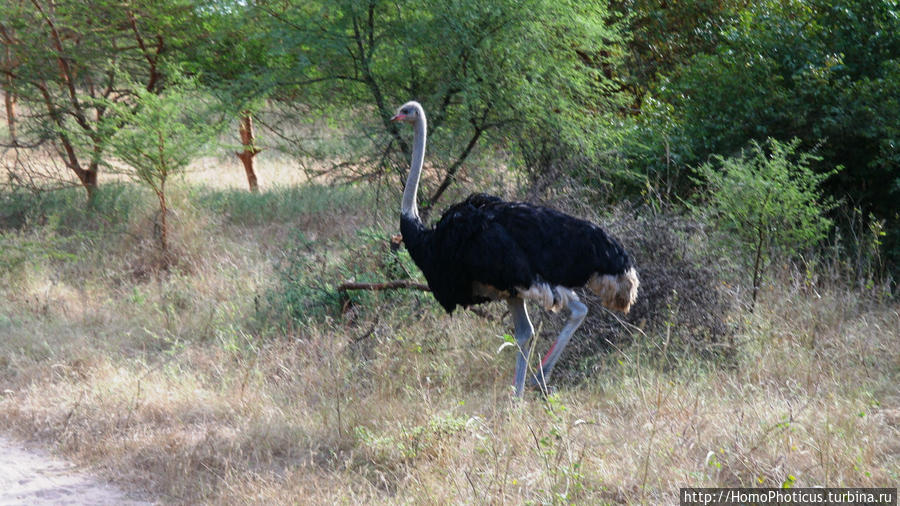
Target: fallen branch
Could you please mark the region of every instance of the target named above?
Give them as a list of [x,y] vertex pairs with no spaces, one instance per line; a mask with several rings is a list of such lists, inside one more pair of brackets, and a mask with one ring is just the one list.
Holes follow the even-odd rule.
[[380,283],[369,283],[347,282],[341,283],[337,288],[337,292],[345,292],[351,290],[365,290],[376,291],[402,289],[411,289],[423,291],[430,291],[429,286],[408,280],[394,280]]

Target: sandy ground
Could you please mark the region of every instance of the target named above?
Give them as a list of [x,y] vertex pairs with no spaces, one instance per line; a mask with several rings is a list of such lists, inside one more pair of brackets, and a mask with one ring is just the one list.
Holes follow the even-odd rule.
[[21,446],[7,439],[0,437],[0,506],[11,505],[133,505],[147,505],[152,504],[131,497],[122,491],[97,479],[77,471],[74,465],[60,460],[38,451],[27,450]]

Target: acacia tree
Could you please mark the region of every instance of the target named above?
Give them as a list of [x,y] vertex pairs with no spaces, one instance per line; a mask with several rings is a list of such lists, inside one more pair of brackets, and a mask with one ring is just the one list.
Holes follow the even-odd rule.
[[171,76],[161,92],[155,93],[138,86],[133,89],[134,97],[128,104],[112,104],[113,114],[110,119],[118,125],[109,141],[113,155],[130,166],[129,175],[152,190],[158,199],[159,207],[159,243],[165,266],[172,260],[168,238],[168,217],[167,184],[172,177],[183,172],[192,160],[221,129],[221,121],[216,121],[217,115],[215,105],[197,84],[196,80],[183,78],[176,74]]
[[262,2],[258,4],[270,17],[274,51],[297,55],[307,63],[302,74],[279,80],[282,95],[288,97],[293,86],[306,104],[328,113],[321,116],[346,118],[342,126],[349,139],[368,139],[367,158],[361,164],[355,152],[351,166],[362,169],[356,175],[368,178],[378,174],[379,168],[389,164],[402,174],[407,168],[410,145],[397,126],[389,121],[397,106],[413,98],[423,103],[429,114],[429,158],[437,169],[437,178],[425,178],[424,212],[440,199],[479,144],[489,136],[503,144],[519,136],[551,131],[561,143],[592,144],[601,125],[620,104],[613,86],[596,61],[616,62],[620,37],[619,24],[611,18],[602,2],[558,2],[553,0],[449,1],[428,2],[369,0],[363,2],[342,0],[335,2]]
[[193,4],[186,0],[142,1],[78,0],[0,0],[0,12],[5,13],[0,23],[0,40],[4,56],[0,61],[0,74],[3,78],[7,110],[18,101],[21,114],[6,114],[15,136],[9,143],[20,149],[47,149],[73,173],[91,199],[96,189],[108,134],[103,131],[112,104],[126,103],[131,93],[128,83],[139,83],[145,91],[156,92],[163,77],[163,64],[168,55],[179,48],[196,29]]
[[236,154],[244,167],[250,192],[258,191],[259,182],[255,165],[255,156],[263,149],[257,144],[254,121],[259,111],[265,107],[269,97],[277,93],[278,87],[275,81],[278,76],[296,75],[303,71],[291,68],[284,68],[284,64],[290,62],[275,45],[271,45],[265,33],[269,27],[265,22],[270,18],[264,11],[239,0],[227,0],[214,3],[215,8],[207,9],[201,12],[208,35],[203,44],[195,44],[186,49],[184,64],[196,72],[204,85],[217,95],[229,116],[237,119],[240,147]]

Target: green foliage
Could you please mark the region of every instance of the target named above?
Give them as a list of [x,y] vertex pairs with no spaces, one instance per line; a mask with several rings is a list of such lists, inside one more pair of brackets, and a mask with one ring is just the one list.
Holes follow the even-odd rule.
[[687,165],[701,162],[713,154],[733,154],[751,140],[762,141],[770,137],[784,142],[799,137],[805,150],[824,142],[818,152],[822,159],[812,165],[822,173],[838,165],[846,168],[825,184],[825,189],[838,200],[846,195],[866,213],[887,221],[888,245],[900,256],[900,217],[895,210],[900,193],[900,160],[898,154],[900,118],[900,9],[895,1],[848,0],[778,1],[754,2],[740,12],[736,23],[725,29],[715,49],[699,54],[662,80],[656,95],[669,104],[674,126],[666,131],[677,157]]
[[183,172],[191,161],[221,129],[223,122],[218,120],[214,105],[208,96],[202,93],[196,80],[182,77],[172,72],[166,88],[158,94],[137,86],[133,88],[134,102],[126,104],[118,103],[109,104],[115,113],[112,117],[111,136],[108,141],[115,156],[130,166],[131,170],[127,172],[133,179],[149,187],[157,196],[160,208],[159,241],[162,252],[168,256],[166,183],[171,177]]
[[353,427],[353,435],[357,444],[365,453],[369,460],[386,466],[395,461],[412,461],[441,451],[441,446],[467,430],[467,418],[448,413],[438,413],[430,417],[426,424],[420,425],[408,426],[398,423],[396,428],[388,429],[385,434],[377,434],[362,424]]
[[[822,175],[838,165],[846,168],[823,183],[825,191],[860,211],[866,222],[883,228],[884,265],[900,265],[900,154],[900,10],[896,1],[859,0],[765,1],[708,0],[675,3],[658,0],[559,2],[550,0],[330,1],[170,1],[134,3],[0,0],[0,87],[19,107],[14,128],[3,127],[1,144],[17,141],[16,154],[31,152],[30,161],[9,167],[10,181],[26,181],[47,154],[78,177],[92,195],[113,154],[133,166],[132,175],[158,192],[204,142],[202,128],[234,114],[252,116],[263,134],[304,159],[317,159],[310,171],[383,185],[385,176],[402,180],[409,163],[411,130],[387,121],[398,105],[412,98],[423,102],[429,114],[429,162],[422,183],[424,214],[476,163],[521,172],[532,185],[531,198],[553,185],[580,185],[608,200],[639,196],[653,204],[678,200],[693,188],[689,169],[717,155],[731,156],[752,141],[801,139],[798,148],[818,151],[810,166]],[[260,224],[293,207],[290,202],[227,197],[224,210],[235,222]],[[219,100],[215,110],[209,106],[202,90]]]
[[[275,283],[265,291],[264,304],[260,309],[260,319],[287,328],[308,324],[328,318],[336,318],[351,308],[360,308],[364,311],[376,311],[389,301],[395,301],[399,305],[410,305],[413,297],[431,298],[430,294],[405,290],[385,291],[349,290],[341,293],[337,288],[342,281],[370,283],[409,278],[418,271],[405,249],[397,252],[390,249],[388,238],[390,234],[382,230],[363,229],[358,231],[351,241],[339,248],[320,248],[302,233],[298,233],[287,246],[275,269]],[[340,256],[332,250],[343,251]]]
[[196,34],[193,3],[186,0],[168,0],[157,2],[115,2],[107,0],[26,2],[2,0],[0,6],[4,18],[0,22],[0,74],[4,76],[3,87],[20,104],[21,112],[16,118],[17,142],[20,150],[33,151],[52,145],[48,152],[76,175],[92,197],[105,154],[106,136],[103,130],[107,122],[110,102],[120,104],[130,101],[132,83],[138,83],[147,91],[158,92],[164,81],[163,69],[167,61],[175,59]]
[[52,191],[33,193],[21,191],[0,191],[0,230],[12,229],[30,231],[52,228],[54,232],[65,235],[91,230],[95,230],[106,233],[114,233],[121,230],[132,218],[135,212],[144,202],[140,190],[129,184],[114,183],[106,185],[98,191],[90,205],[86,205],[82,195],[73,187]]
[[625,17],[630,33],[623,79],[635,101],[636,106],[641,107],[647,92],[662,78],[687,61],[695,54],[713,51],[719,42],[723,32],[735,22],[735,16],[744,2],[732,0],[698,0],[690,2],[671,2],[664,0],[621,0],[611,5]]
[[337,292],[331,285],[327,270],[326,258],[313,254],[312,244],[301,231],[293,240],[289,248],[285,250],[275,267],[275,284],[265,292],[263,304],[259,309],[258,320],[272,326],[273,321],[276,327],[289,328],[309,323],[313,319],[320,320],[327,316],[335,314],[339,310],[340,302]]
[[204,94],[195,80],[174,75],[161,93],[154,93],[135,85],[133,89],[134,102],[126,105],[111,104],[116,113],[112,120],[116,127],[109,141],[114,155],[132,168],[128,174],[157,193],[164,192],[166,180],[184,171],[189,163],[206,147],[208,142],[222,129],[210,97]]
[[73,187],[50,192],[32,193],[17,191],[0,191],[0,277],[11,283],[22,279],[34,270],[42,270],[48,265],[57,265],[56,272],[78,271],[77,267],[93,244],[106,244],[121,236],[139,208],[145,203],[145,195],[132,185],[112,184],[99,189],[90,205],[86,204],[81,191]]
[[271,51],[267,33],[267,16],[264,9],[250,9],[241,1],[215,2],[199,13],[204,33],[208,34],[202,44],[195,44],[187,48],[182,63],[191,73],[196,73],[205,86],[215,90],[229,109],[236,113],[253,106],[259,99],[267,96],[277,89],[279,80],[292,74],[300,74],[302,69],[285,67],[292,62],[281,52]]
[[838,169],[819,175],[810,166],[820,158],[809,153],[798,152],[799,139],[785,144],[771,138],[765,146],[753,141],[746,151],[735,157],[714,156],[713,161],[697,167],[698,183],[704,185],[709,199],[702,205],[693,208],[696,213],[708,215],[715,227],[726,235],[727,240],[735,242],[732,251],[743,252],[753,278],[753,299],[755,302],[762,273],[766,265],[777,255],[785,259],[820,241],[831,228],[832,222],[824,214],[835,206],[833,199],[823,198],[821,184]]
[[311,221],[321,222],[327,219],[338,219],[343,215],[358,211],[362,208],[374,206],[371,189],[363,186],[329,186],[311,184],[307,185],[271,188],[255,193],[229,189],[194,188],[190,198],[200,206],[210,210],[230,223],[247,226],[261,226],[279,223],[305,223]]
[[[380,171],[387,155],[401,174],[408,166],[409,132],[388,121],[397,106],[413,98],[423,103],[429,115],[429,157],[440,170],[438,179],[448,183],[471,154],[487,138],[503,144],[522,136],[542,133],[591,153],[603,139],[596,128],[618,105],[618,94],[600,67],[615,64],[622,52],[615,48],[621,36],[618,25],[600,2],[496,1],[387,2],[374,0],[367,2],[294,2],[272,7],[272,25],[269,30],[274,50],[297,55],[298,60],[309,61],[305,74],[288,82],[298,83],[298,98],[330,118],[346,119],[347,137],[368,140],[362,151],[374,157],[364,172]],[[441,196],[436,191],[426,202]]]
[[37,237],[11,232],[0,232],[0,277],[5,283],[9,283],[13,280],[23,278],[27,267],[45,261],[71,261],[78,258],[69,252],[69,241],[50,232]]

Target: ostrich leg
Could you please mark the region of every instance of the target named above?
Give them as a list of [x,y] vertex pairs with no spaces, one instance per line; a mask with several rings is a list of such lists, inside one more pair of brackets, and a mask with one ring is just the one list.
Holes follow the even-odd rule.
[[546,390],[546,384],[550,377],[554,366],[574,333],[582,323],[587,313],[587,307],[575,297],[568,300],[567,306],[571,312],[569,319],[556,340],[541,362],[541,370],[531,380],[532,384],[539,386],[542,390]]
[[514,380],[515,392],[516,397],[521,397],[523,392],[527,365],[527,360],[526,355],[528,348],[528,343],[533,334],[533,328],[527,313],[524,300],[518,297],[508,298],[508,303],[514,326],[514,335],[517,346],[517,357]]

